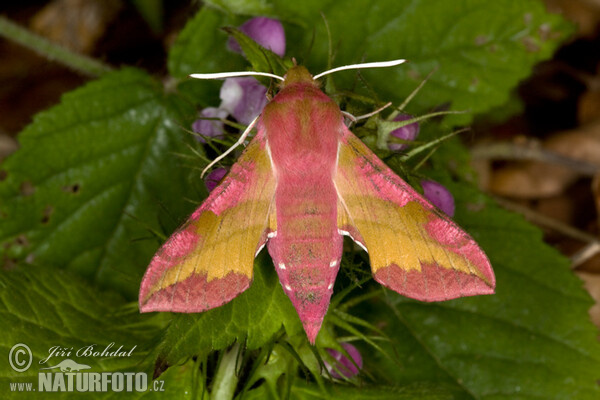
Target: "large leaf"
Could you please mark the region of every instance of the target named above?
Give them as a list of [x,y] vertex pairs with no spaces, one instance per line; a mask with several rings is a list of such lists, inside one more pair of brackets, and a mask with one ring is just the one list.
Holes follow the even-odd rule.
[[[0,342],[0,355],[4,361],[0,370],[0,382],[6,394],[10,382],[33,382],[35,388],[38,383],[38,372],[58,372],[58,370],[40,371],[41,368],[54,366],[67,358],[89,366],[91,372],[121,371],[128,372],[145,372],[151,377],[152,363],[148,355],[159,331],[161,318],[140,315],[134,307],[123,307],[123,298],[113,293],[103,292],[91,287],[75,274],[67,271],[54,271],[50,268],[29,266],[21,271],[0,273],[0,318],[4,327]],[[8,362],[10,349],[21,342],[30,348],[33,358],[30,368],[23,372],[14,371]],[[85,354],[85,349],[93,345],[93,351],[102,352],[110,343],[114,343],[109,352],[120,348],[129,355],[115,356]],[[59,346],[62,350],[40,365],[40,362],[49,357],[55,346]],[[16,398],[23,398],[21,393],[13,393]],[[39,393],[32,393],[31,398],[39,398]],[[69,393],[62,394],[70,398]],[[19,360],[26,360],[25,355]]]
[[140,278],[159,241],[152,237],[154,233],[171,232],[191,209],[192,204],[184,199],[196,197],[187,179],[190,169],[183,166],[181,155],[186,137],[181,126],[192,113],[180,100],[164,96],[161,86],[146,74],[136,70],[129,69],[108,75],[64,96],[60,105],[38,115],[19,137],[21,148],[2,164],[5,178],[0,184],[0,255],[10,260],[24,260],[50,267],[67,268],[103,285],[113,287],[132,298],[136,296]]
[[[541,2],[534,0],[461,0],[457,1],[435,0],[415,0],[409,1],[387,0],[372,2],[359,0],[321,1],[291,2],[283,0],[259,1],[211,0],[210,3],[234,13],[265,14],[280,18],[292,24],[300,24],[304,29],[295,29],[293,25],[287,25],[287,56],[301,57],[311,48],[310,58],[302,61],[316,74],[327,67],[328,41],[321,11],[329,23],[334,45],[334,66],[364,61],[375,61],[402,58],[409,60],[407,65],[383,70],[362,72],[381,98],[401,102],[430,72],[434,72],[426,86],[412,103],[411,110],[418,113],[449,102],[452,109],[481,113],[507,101],[511,88],[528,75],[536,62],[548,58],[557,46],[558,40],[566,37],[571,28],[559,17],[546,13]],[[347,88],[353,73],[344,73],[335,78],[345,82],[341,87]],[[452,116],[454,122],[467,123],[472,115]]]

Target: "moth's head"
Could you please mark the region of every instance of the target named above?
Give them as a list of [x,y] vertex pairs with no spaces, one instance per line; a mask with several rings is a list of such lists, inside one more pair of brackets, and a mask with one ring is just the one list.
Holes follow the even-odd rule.
[[290,85],[299,83],[306,84],[310,84],[315,86],[319,86],[318,85],[306,68],[302,66],[297,65],[290,68],[285,75],[282,83],[280,88],[284,88]]

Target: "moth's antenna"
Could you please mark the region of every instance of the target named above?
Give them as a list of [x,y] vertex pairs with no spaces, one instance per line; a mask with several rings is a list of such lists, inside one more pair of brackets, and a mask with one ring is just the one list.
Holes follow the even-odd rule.
[[392,102],[389,102],[387,103],[381,107],[369,113],[358,116],[355,117],[355,122],[359,120],[365,119],[370,117],[382,111],[392,105]]
[[353,64],[339,67],[328,70],[314,76],[312,80],[316,80],[324,76],[338,71],[354,69],[374,68],[389,67],[398,65],[403,63],[407,60],[403,59],[399,59],[397,60],[374,62],[369,63]]
[[236,72],[210,73],[204,73],[206,74],[198,73],[189,75],[190,77],[198,79],[220,79],[232,77],[255,76],[264,76],[273,78],[278,79],[283,81],[284,78],[274,74],[262,72],[248,71],[238,71]]
[[252,129],[256,123],[260,115],[256,117],[251,122],[235,144],[230,147],[230,148],[215,159],[206,167],[204,169],[201,174],[201,179],[204,176],[208,169],[209,169],[218,162],[234,150],[238,146],[243,143]]
[[367,114],[356,116],[348,112],[341,110],[342,114],[352,121],[351,122],[348,126],[349,128],[353,122],[354,123],[355,123],[360,120],[368,118],[382,111],[392,105],[392,102],[389,102],[384,105],[378,109]]

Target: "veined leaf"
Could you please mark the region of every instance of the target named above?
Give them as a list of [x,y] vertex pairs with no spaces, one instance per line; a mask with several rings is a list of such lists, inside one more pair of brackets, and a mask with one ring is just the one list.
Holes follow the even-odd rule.
[[140,279],[159,242],[154,234],[173,231],[194,205],[186,199],[195,198],[194,187],[189,184],[190,169],[185,167],[181,154],[186,151],[186,135],[181,125],[195,112],[175,97],[165,97],[160,85],[143,72],[128,69],[110,74],[64,96],[61,104],[36,116],[33,122],[19,136],[21,148],[0,166],[6,177],[0,184],[0,255],[6,260],[22,261],[75,271],[94,282],[117,289],[132,299],[136,298]]
[[[61,372],[57,370],[40,371],[41,368],[52,367],[67,359],[90,366],[89,372],[119,371],[124,372],[146,372],[151,379],[152,363],[148,355],[153,349],[153,344],[164,321],[164,317],[141,316],[134,307],[126,306],[123,297],[110,292],[104,292],[92,287],[74,273],[66,271],[55,271],[50,268],[29,266],[20,271],[0,272],[0,319],[6,328],[1,338],[0,353],[4,361],[0,373],[0,381],[7,395],[10,382],[32,382],[34,388],[38,388],[38,372]],[[32,364],[26,371],[18,372],[11,368],[8,361],[11,348],[20,343],[27,345],[32,352]],[[28,393],[12,392],[14,398],[22,398]],[[122,346],[121,351],[126,353],[119,356],[107,354],[116,351]],[[30,398],[40,398],[40,393],[31,392]],[[89,352],[101,353],[106,349],[105,355],[94,355]],[[23,353],[21,360],[27,360],[27,355]],[[64,392],[65,397],[74,394]]]
[[[542,2],[535,0],[499,0],[491,2],[482,0],[417,0],[407,1],[387,0],[372,2],[357,0],[329,1],[305,1],[301,5],[283,0],[260,1],[212,0],[207,2],[230,12],[269,16],[287,21],[287,56],[302,57],[310,47],[308,59],[299,61],[315,74],[327,68],[328,40],[321,12],[328,21],[334,45],[334,66],[366,61],[377,61],[404,58],[408,63],[399,67],[362,71],[380,98],[401,103],[429,73],[434,72],[426,86],[411,103],[410,109],[414,114],[422,113],[436,106],[450,104],[450,108],[473,113],[447,117],[455,123],[468,123],[474,114],[484,112],[504,103],[509,99],[510,90],[529,74],[534,64],[549,57],[559,42],[571,32],[571,28],[561,17],[546,13]],[[335,79],[344,82],[340,87],[349,87],[357,73],[349,72],[335,75]],[[294,29],[298,24],[304,29]]]

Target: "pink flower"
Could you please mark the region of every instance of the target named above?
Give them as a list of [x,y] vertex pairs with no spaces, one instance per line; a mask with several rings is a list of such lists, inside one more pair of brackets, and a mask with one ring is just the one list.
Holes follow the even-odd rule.
[[[391,132],[390,135],[403,140],[411,141],[416,139],[419,133],[419,123],[415,122],[410,124],[403,126]],[[400,151],[404,150],[407,146],[407,144],[401,143],[388,143],[388,148],[393,151]],[[407,114],[400,114],[394,118],[394,121],[403,121],[411,119],[415,117]]]
[[449,216],[453,217],[455,210],[455,204],[454,199],[451,193],[442,185],[436,182],[428,180],[424,180],[420,183],[424,191],[424,195],[430,202],[441,210]]
[[210,192],[219,185],[219,184],[224,177],[228,172],[229,171],[225,168],[216,168],[207,175],[204,179],[205,184],[209,192]]
[[336,360],[335,367],[331,366],[325,359],[325,366],[333,378],[342,379],[341,373],[345,378],[350,378],[358,374],[360,368],[362,368],[363,364],[362,358],[357,348],[348,343],[342,343],[341,345],[352,358],[352,361],[343,353],[333,349],[326,349],[329,354]]
[[[248,36],[263,47],[269,49],[281,57],[283,57],[285,53],[285,33],[282,24],[277,20],[264,17],[256,17],[247,21],[239,27],[240,31]],[[243,53],[241,48],[237,41],[233,38],[230,38],[227,45],[230,50],[239,53]]]
[[240,78],[227,78],[223,84],[220,91],[220,97],[222,101],[220,107],[230,113],[238,122],[248,125],[256,117],[260,114],[267,103],[266,93],[268,89],[262,85],[255,79],[251,77],[242,77]]
[[207,107],[200,112],[201,117],[192,124],[193,131],[200,134],[201,136],[197,136],[197,140],[202,143],[207,143],[203,136],[213,138],[218,138],[223,136],[223,121],[207,119],[205,118],[218,118],[222,119],[227,117],[228,113],[227,111],[219,108],[211,107]]

